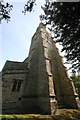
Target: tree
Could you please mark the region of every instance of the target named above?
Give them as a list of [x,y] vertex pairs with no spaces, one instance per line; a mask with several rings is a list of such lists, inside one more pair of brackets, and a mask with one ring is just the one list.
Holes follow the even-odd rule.
[[80,11],[79,13],[80,9],[80,3],[76,2],[46,2],[46,4],[42,8],[44,12],[44,13],[45,14],[40,16],[43,21],[44,21],[46,25],[50,25],[49,29],[51,32],[52,30],[54,34],[54,38],[56,38],[56,42],[59,42],[63,47],[62,51],[65,51],[66,55],[65,56],[67,59],[67,63],[71,63],[72,64],[72,68],[75,70],[76,69],[80,69]]
[[[42,8],[44,12],[44,15],[41,15],[40,17],[42,21],[43,19],[46,25],[50,25],[49,30],[54,32],[54,38],[56,38],[56,42],[59,42],[63,47],[62,51],[65,51],[65,56],[67,59],[67,63],[71,63],[74,70],[77,69],[79,70],[80,68],[80,33],[79,35],[80,31],[80,12],[79,14],[80,8],[80,3],[76,2],[51,2],[51,0],[47,0],[46,4],[45,2],[44,8],[43,6]],[[1,1],[0,4],[1,2],[0,13],[1,11],[0,16],[2,15],[2,17],[0,19],[5,19],[9,20],[10,18],[9,14],[10,10],[9,9],[9,13],[7,10],[5,11],[6,8],[10,7],[10,4],[7,3],[6,6],[2,5]],[[34,4],[35,6],[35,1],[37,0],[28,0],[24,7],[24,11],[21,11],[25,14],[27,12],[31,12],[33,9]]]
[[31,12],[33,10],[33,6],[36,5],[36,3],[35,5],[36,0],[28,0],[24,7],[24,11],[22,11],[25,15],[27,11],[28,12]]
[[[0,24],[3,19],[7,20],[7,22],[10,21],[10,15],[9,14],[13,7],[13,6],[8,3],[8,1],[4,6],[4,2],[2,2],[4,1],[0,2]],[[25,15],[26,13],[27,12],[31,12],[33,10],[33,6],[36,5],[36,3],[35,5],[36,0],[28,0],[26,4],[24,6],[24,11],[22,11]]]
[[74,73],[71,77],[72,81],[73,80],[76,90],[79,95],[80,98],[80,76],[78,76]]
[[3,19],[7,20],[7,23],[10,19],[10,15],[9,14],[13,7],[13,6],[8,3],[4,4],[4,2],[0,2],[0,24]]

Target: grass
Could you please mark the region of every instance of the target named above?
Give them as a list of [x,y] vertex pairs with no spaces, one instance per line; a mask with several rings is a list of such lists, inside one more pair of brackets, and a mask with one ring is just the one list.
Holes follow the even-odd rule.
[[14,115],[0,115],[0,120],[80,120],[80,110],[72,109],[59,109],[57,113],[54,115],[47,115],[33,114],[22,114],[18,115],[12,114]]

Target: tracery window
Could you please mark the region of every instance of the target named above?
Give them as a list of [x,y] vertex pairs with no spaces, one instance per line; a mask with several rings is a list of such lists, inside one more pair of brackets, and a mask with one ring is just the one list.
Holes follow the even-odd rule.
[[21,80],[14,80],[12,88],[12,91],[20,91],[21,85],[22,81],[21,83]]

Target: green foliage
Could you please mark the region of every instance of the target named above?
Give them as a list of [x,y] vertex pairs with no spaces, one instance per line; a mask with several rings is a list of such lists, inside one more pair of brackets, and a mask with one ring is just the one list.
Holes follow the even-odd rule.
[[20,115],[22,114],[18,115],[0,115],[0,118],[2,118],[2,120],[79,120],[80,118],[80,111],[75,109],[59,109],[58,111],[59,113],[55,115],[47,115],[33,114],[24,114]]
[[77,2],[52,2],[49,0],[51,2],[46,2],[46,4],[42,8],[44,12],[44,13],[45,14],[40,16],[45,23],[45,24],[50,26],[49,29],[51,31],[53,31],[54,35],[55,39],[56,37],[56,42],[59,42],[63,47],[62,51],[65,51],[65,56],[67,59],[67,63],[71,63],[72,65],[72,69],[80,69],[80,11],[79,13],[80,9],[80,1],[79,3]]
[[80,86],[80,77],[78,76],[74,73],[71,77],[71,78],[73,81],[77,92],[79,92]]
[[10,15],[9,14],[13,7],[13,6],[8,3],[5,4],[4,2],[0,2],[0,23],[3,19],[7,20],[7,23],[10,19]]
[[37,5],[35,4],[36,0],[28,0],[24,7],[24,11],[22,11],[25,15],[27,11],[28,12],[31,12],[33,9],[34,5]]
[[[52,2],[51,0],[47,0],[47,1],[44,6],[43,8],[42,6],[43,12],[44,10],[44,15],[41,15],[40,17],[41,21],[44,20],[45,24],[50,26],[49,29],[51,32],[52,30],[54,34],[54,38],[56,38],[56,42],[59,42],[63,47],[62,51],[65,51],[65,56],[67,59],[67,63],[71,63],[72,65],[72,69],[76,69],[80,70],[80,11],[79,13],[80,9],[80,1],[79,3],[77,2]],[[1,1],[0,3],[0,22],[3,18],[4,19],[8,21],[10,20],[10,18],[9,14],[12,9],[13,6],[7,3],[6,4],[5,6]],[[30,12],[32,11],[35,4],[36,0],[27,0],[27,3],[25,4],[23,13],[26,14],[26,12]]]

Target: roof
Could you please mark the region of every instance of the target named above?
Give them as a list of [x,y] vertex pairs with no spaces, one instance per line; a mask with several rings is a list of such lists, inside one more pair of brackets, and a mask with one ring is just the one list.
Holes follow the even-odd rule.
[[6,62],[3,68],[3,71],[8,70],[27,70],[28,68],[28,63],[24,62],[20,62],[10,61],[6,61]]
[[22,62],[24,62],[28,63],[29,57],[28,57]]

